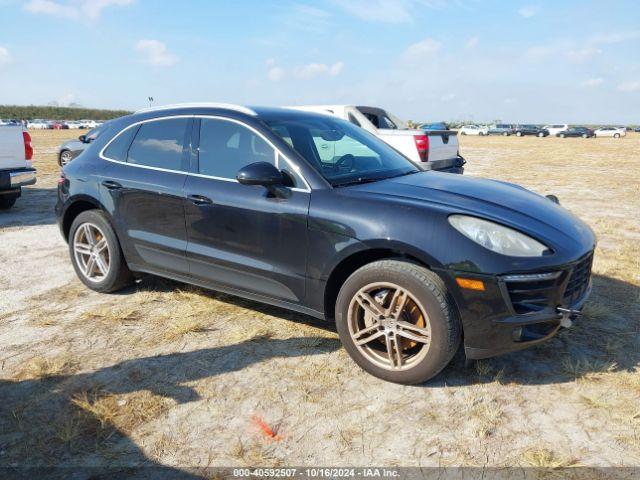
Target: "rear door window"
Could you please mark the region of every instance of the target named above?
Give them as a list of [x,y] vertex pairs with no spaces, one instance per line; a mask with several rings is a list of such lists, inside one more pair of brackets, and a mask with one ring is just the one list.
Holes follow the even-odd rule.
[[127,159],[128,163],[177,171],[187,171],[187,157],[185,153],[185,141],[187,134],[187,127],[190,123],[191,118],[174,118],[148,122],[141,125],[135,138],[129,149]]

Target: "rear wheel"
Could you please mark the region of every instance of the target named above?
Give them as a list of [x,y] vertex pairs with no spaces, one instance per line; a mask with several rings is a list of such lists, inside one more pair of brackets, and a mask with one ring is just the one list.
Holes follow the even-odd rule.
[[72,262],[78,276],[85,285],[98,292],[112,292],[118,290],[131,283],[133,278],[126,264],[117,238],[111,226],[103,213],[97,210],[90,210],[81,213],[72,223],[69,236],[69,246]]
[[60,153],[59,160],[59,164],[60,166],[64,166],[73,160],[71,152],[67,150],[65,150]]
[[0,210],[6,210],[12,208],[15,204],[17,200],[18,196],[10,195],[0,195]]
[[516,136],[521,137],[523,135],[522,132],[516,132]]
[[563,134],[558,135],[561,137],[559,138],[566,138],[566,136],[567,135]]
[[587,137],[588,139],[588,134],[583,134],[582,137],[586,139]]
[[620,138],[620,134],[618,133],[616,133],[612,136],[615,138]]
[[543,132],[539,132],[537,136],[541,138],[544,137],[544,133]]
[[421,383],[434,377],[450,362],[459,346],[461,334],[457,311],[441,279],[427,268],[407,262],[395,260],[382,260],[364,266],[352,274],[341,288],[336,304],[336,322],[341,341],[352,359],[363,369],[374,376],[393,382],[407,384]]
[[503,136],[507,136],[510,134],[507,132],[503,132],[502,134]]

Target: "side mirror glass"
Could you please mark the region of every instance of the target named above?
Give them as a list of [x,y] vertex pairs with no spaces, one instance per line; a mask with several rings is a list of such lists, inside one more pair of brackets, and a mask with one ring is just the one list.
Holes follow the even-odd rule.
[[257,162],[248,165],[240,169],[237,173],[236,177],[239,183],[246,185],[260,185],[268,188],[283,185],[284,179],[282,174],[273,164],[266,162]]
[[86,135],[81,135],[77,138],[83,143],[88,143],[87,140]]

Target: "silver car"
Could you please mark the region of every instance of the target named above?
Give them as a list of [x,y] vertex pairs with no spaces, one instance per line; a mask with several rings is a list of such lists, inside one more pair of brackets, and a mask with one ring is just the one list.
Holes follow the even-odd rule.
[[102,130],[102,127],[96,127],[85,134],[79,136],[78,139],[69,140],[58,147],[58,162],[61,167],[66,165],[83,152],[100,134]]

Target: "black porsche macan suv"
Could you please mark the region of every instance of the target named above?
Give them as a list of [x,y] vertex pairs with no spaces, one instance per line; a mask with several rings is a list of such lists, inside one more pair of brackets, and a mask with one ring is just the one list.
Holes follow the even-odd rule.
[[511,184],[423,170],[376,137],[347,122],[329,116],[293,110],[208,104],[151,109],[109,122],[102,134],[76,160],[64,167],[59,184],[56,212],[77,275],[91,289],[109,293],[128,285],[136,274],[153,274],[273,304],[321,318],[335,320],[342,343],[353,359],[368,372],[391,381],[416,384],[434,376],[450,362],[463,337],[466,356],[474,360],[512,351],[549,339],[577,313],[588,295],[595,238],[590,228],[553,201]]

